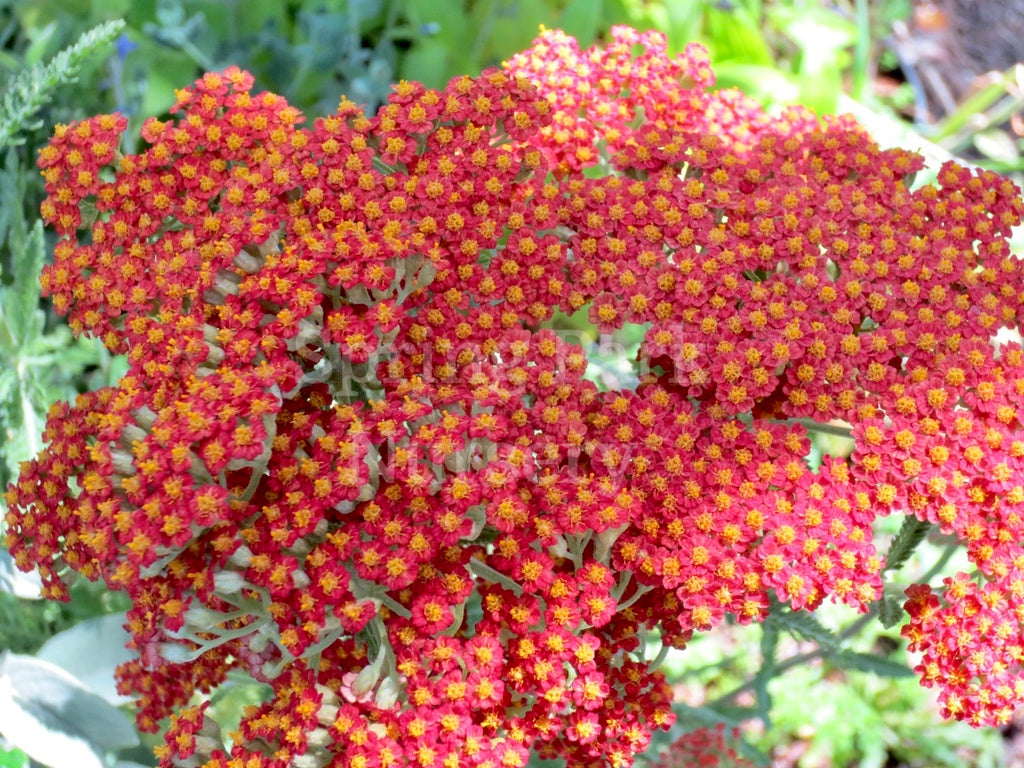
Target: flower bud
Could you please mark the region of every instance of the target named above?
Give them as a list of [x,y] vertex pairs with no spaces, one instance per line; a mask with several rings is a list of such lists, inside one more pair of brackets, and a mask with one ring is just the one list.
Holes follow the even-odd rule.
[[249,547],[243,544],[237,548],[228,559],[229,564],[238,568],[243,568],[248,567],[252,559],[253,553]]
[[182,644],[178,643],[161,643],[158,648],[159,656],[166,661],[175,664],[182,664],[191,660],[193,653]]
[[383,679],[378,687],[374,698],[374,702],[376,706],[382,709],[389,709],[393,708],[399,698],[400,690],[393,677],[389,675]]

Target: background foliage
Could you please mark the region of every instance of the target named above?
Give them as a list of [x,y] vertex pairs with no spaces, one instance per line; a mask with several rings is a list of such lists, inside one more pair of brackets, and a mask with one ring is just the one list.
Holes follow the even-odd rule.
[[[16,478],[18,463],[36,452],[49,404],[116,381],[123,366],[94,341],[75,339],[39,295],[36,278],[53,245],[36,216],[42,193],[33,158],[57,124],[116,109],[130,117],[129,138],[147,117],[166,112],[174,92],[204,72],[235,64],[253,72],[259,87],[278,92],[311,117],[332,111],[343,93],[373,110],[400,77],[439,87],[455,74],[476,73],[529,45],[540,24],[564,29],[586,46],[616,23],[663,30],[676,51],[694,39],[708,46],[720,87],[738,87],[771,106],[800,102],[823,113],[854,108],[883,142],[924,149],[931,157],[962,151],[1005,172],[1021,171],[1020,143],[998,126],[1020,102],[1017,73],[1010,70],[936,125],[913,127],[899,117],[919,98],[912,84],[895,84],[880,95],[878,72],[898,67],[898,51],[884,42],[911,12],[910,0],[891,2],[796,0],[294,0],[0,0],[0,372],[0,486]],[[939,766],[1004,764],[1001,734],[940,722],[929,695],[911,675],[898,631],[883,603],[881,616],[858,617],[833,606],[816,617],[779,612],[760,627],[728,627],[697,637],[685,651],[666,654],[663,664],[678,692],[680,722],[652,745],[651,758],[686,730],[717,723],[743,727],[743,754],[766,765]],[[77,584],[70,605],[43,603],[31,576],[17,572],[5,550],[0,553],[0,768],[21,768],[33,762],[54,765],[152,765],[151,744],[125,732],[124,703],[110,687],[113,667],[120,661],[122,599],[95,584]],[[939,578],[953,553],[945,541],[932,534],[887,578],[895,595],[901,583]],[[261,692],[240,683],[221,692],[214,705],[219,720],[228,723]],[[594,336],[595,378],[624,375],[619,357],[601,355]],[[926,531],[879,530],[880,550],[909,536],[924,538]],[[64,711],[53,691],[82,706]],[[629,350],[639,339],[621,338],[615,348]],[[987,116],[980,129],[968,117]],[[583,320],[577,329],[585,336],[592,331]],[[837,454],[840,444],[821,446]]]

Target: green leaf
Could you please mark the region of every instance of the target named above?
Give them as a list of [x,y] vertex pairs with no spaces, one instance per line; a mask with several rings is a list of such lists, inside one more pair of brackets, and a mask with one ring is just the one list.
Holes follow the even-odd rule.
[[92,0],[91,6],[95,18],[118,18],[126,16],[132,9],[133,0]]
[[210,718],[219,725],[224,733],[231,733],[238,728],[246,708],[266,702],[272,696],[272,689],[266,684],[257,682],[236,670],[229,674],[227,681],[216,689],[211,696],[211,705],[207,713]]
[[904,521],[899,531],[891,543],[885,557],[885,566],[883,572],[892,571],[897,571],[906,563],[917,547],[926,537],[933,525],[926,521],[922,521],[909,515]]
[[348,0],[346,9],[352,19],[357,20],[357,26],[361,34],[367,34],[385,24],[385,5],[384,0]]
[[103,768],[102,754],[138,744],[138,737],[131,723],[123,713],[83,687],[73,676],[56,666],[29,656],[6,653],[0,656],[0,727],[6,740],[26,752],[34,760],[54,768]]
[[680,725],[687,730],[694,730],[698,728],[723,724],[730,727],[739,727],[744,720],[757,716],[752,708],[745,708],[742,713],[736,713],[736,716],[724,714],[716,708],[704,706],[691,706],[681,702],[673,702],[672,708]]
[[833,113],[836,109],[839,95],[842,91],[842,71],[849,58],[847,51],[854,43],[857,31],[856,25],[831,9],[807,7],[797,9],[783,6],[772,9],[771,18],[780,29],[801,51],[797,59],[801,103],[820,113]]
[[[0,176],[0,244],[8,243],[8,253],[14,252],[15,248],[22,249],[27,238],[27,227],[24,211],[24,202],[26,195],[26,175],[20,164],[18,153],[12,148],[7,152],[6,161]],[[4,263],[9,263],[9,259],[5,256]],[[8,282],[14,278],[7,276]]]
[[762,32],[760,21],[747,9],[738,5],[731,5],[727,8],[721,8],[716,5],[708,5],[705,9],[705,31],[714,62],[729,60],[768,67],[773,66],[774,56]]
[[402,60],[401,76],[403,79],[416,80],[431,88],[443,88],[451,71],[449,49],[437,39],[425,38],[419,40],[407,51]]
[[[126,647],[131,638],[124,628],[125,613],[100,616],[81,622],[47,640],[36,654],[37,658],[51,663],[70,673],[89,690],[116,707],[126,703],[131,700],[117,692],[114,673],[117,666],[137,656]],[[89,653],[82,653],[83,649],[89,649]]]
[[143,32],[158,42],[175,49],[179,50],[192,60],[201,69],[210,70],[215,68],[215,62],[205,49],[210,46],[204,44],[203,37],[209,35],[209,26],[205,15],[201,10],[186,18],[184,6],[178,1],[171,3],[162,3],[158,5],[156,24],[150,23],[143,24]]
[[237,35],[242,34],[254,34],[268,27],[279,29],[285,29],[288,22],[288,5],[275,0],[247,0],[245,4],[239,3],[225,4],[231,11],[228,27],[229,34]]
[[850,651],[841,651],[828,656],[827,660],[832,664],[843,669],[872,673],[881,677],[894,678],[906,678],[915,676],[915,672],[906,665],[895,662],[888,659],[870,654]]
[[473,23],[479,23],[480,36],[473,48],[476,60],[472,64],[474,70],[478,71],[489,66],[495,66],[517,52],[527,48],[538,33],[539,26],[546,21],[550,23],[550,8],[541,0],[492,0],[481,5],[479,14],[474,8]]
[[11,249],[13,260],[14,283],[0,299],[4,305],[0,310],[0,319],[6,320],[7,327],[16,348],[25,347],[42,332],[43,314],[39,307],[40,293],[38,281],[44,258],[43,224],[41,220],[37,220],[23,242],[18,243],[13,235],[18,228],[12,228]]
[[20,365],[13,373],[17,379],[15,387],[11,388],[9,395],[5,400],[0,400],[0,420],[3,431],[3,441],[0,445],[0,454],[4,462],[0,469],[0,485],[5,486],[7,482],[17,476],[20,463],[35,454],[41,446],[41,438],[43,427],[43,420],[36,408],[32,395],[36,388],[35,383],[36,378],[34,368],[24,371]]
[[965,98],[953,112],[945,116],[939,124],[935,126],[933,140],[950,149],[954,149],[960,146],[975,133],[970,124],[990,109],[1008,93],[1019,93],[1019,87],[1016,82],[1016,68],[1011,68]]
[[757,716],[764,721],[766,727],[770,727],[770,716],[772,705],[772,697],[768,687],[776,672],[776,657],[779,638],[779,633],[774,623],[766,622],[761,626],[762,632],[760,646],[762,660],[761,666],[752,681],[752,686],[756,696],[757,706]]
[[46,55],[52,41],[54,40],[59,29],[59,25],[55,19],[40,29],[36,30],[36,34],[22,55],[25,64],[31,66],[39,64]]
[[714,66],[716,88],[738,88],[745,94],[764,104],[775,104],[796,103],[799,98],[799,86],[792,77],[774,67],[740,62],[724,62]]
[[0,768],[28,768],[29,764],[29,756],[21,750],[16,748],[8,750],[0,748]]
[[[863,99],[868,92],[875,68],[874,62],[875,58],[872,52],[873,44],[872,13],[867,0],[856,0],[855,5],[855,16],[854,21],[856,28],[853,42],[852,93],[855,99]],[[890,27],[891,23],[886,25],[886,29]]]
[[839,96],[842,91],[842,73],[838,66],[824,66],[814,71],[801,70],[799,81],[800,89],[800,103],[819,114],[832,114],[836,113],[839,101]]
[[[13,367],[0,368],[0,408],[4,404],[13,400],[16,396],[16,392],[18,385],[18,380],[17,375]],[[2,423],[5,417],[0,410],[0,423]]]
[[684,49],[687,44],[699,38],[702,18],[699,8],[701,0],[676,0],[665,5],[665,11],[667,16],[666,25],[662,30],[667,34],[670,53],[676,53]]
[[0,101],[0,150],[14,142],[19,132],[28,125],[35,113],[48,102],[57,88],[74,81],[85,59],[95,52],[109,45],[125,27],[124,21],[116,20],[95,27],[81,36],[76,43],[60,51],[47,65],[40,64],[18,73],[7,86],[6,91]]
[[890,595],[885,595],[880,602],[878,615],[879,620],[883,627],[890,629],[902,623],[905,615],[901,602],[894,596]]
[[766,621],[800,638],[814,642],[824,649],[833,650],[837,648],[841,642],[839,637],[821,623],[814,614],[806,611],[796,611],[784,610],[780,611],[773,611]]
[[971,138],[974,148],[987,159],[995,161],[1006,167],[1019,166],[1021,162],[1020,151],[1015,137],[997,128],[993,128],[977,132]]
[[[147,71],[140,109],[143,114],[159,114],[167,111],[175,99],[174,90],[196,78],[196,66],[187,56],[177,51],[164,48],[152,50],[152,67]],[[150,53],[148,45],[144,51]]]
[[41,592],[41,581],[38,572],[24,572],[17,568],[13,558],[7,550],[0,548],[0,592],[5,592],[24,600],[37,600],[42,599]]
[[462,3],[440,2],[436,0],[406,0],[405,11],[413,25],[418,28],[430,27],[435,29],[431,39],[436,40],[454,52],[460,47],[466,48],[466,42],[473,34],[467,15],[463,12],[455,12],[450,5],[462,6]]
[[[403,78],[420,80],[430,87],[443,87],[455,74],[478,72],[483,68],[479,60],[486,43],[486,30],[472,26],[468,12],[463,11],[461,2],[452,3],[460,10],[452,11],[448,4],[432,0],[406,0],[405,12],[413,29],[421,32],[412,47],[400,61],[399,68]],[[419,77],[416,67],[422,64],[429,79]],[[407,60],[410,54],[414,55],[412,61]],[[437,47],[443,48],[443,53]]]
[[578,40],[581,48],[589,46],[594,40],[601,26],[604,7],[604,0],[571,0],[562,13],[559,25],[565,32]]

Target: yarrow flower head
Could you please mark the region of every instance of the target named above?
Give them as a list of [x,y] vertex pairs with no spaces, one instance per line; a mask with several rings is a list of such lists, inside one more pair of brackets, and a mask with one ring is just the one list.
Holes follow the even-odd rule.
[[738,728],[729,733],[722,723],[714,727],[705,727],[690,731],[684,734],[671,744],[656,764],[660,768],[689,768],[693,766],[721,766],[725,768],[751,768],[757,764],[743,757],[738,749],[739,739]]
[[[336,112],[303,127],[303,115],[236,69],[206,76],[178,94],[174,120],[146,122],[140,155],[118,152],[124,118],[104,115],[61,129],[39,158],[49,194],[42,215],[61,237],[42,285],[73,327],[127,356],[128,372],[117,385],[53,407],[42,450],[7,491],[9,544],[20,567],[40,569],[48,596],[65,600],[71,571],[103,581],[133,598],[128,620],[138,658],[120,669],[121,689],[138,697],[140,725],[150,730],[172,713],[161,765],[323,765],[524,766],[531,751],[581,765],[626,766],[672,718],[669,689],[643,656],[640,637],[654,627],[675,647],[731,616],[743,624],[764,619],[774,598],[799,611],[832,599],[864,610],[880,596],[883,561],[872,545],[871,522],[894,510],[936,523],[965,542],[984,583],[956,577],[941,600],[922,589],[908,595],[910,644],[925,652],[922,679],[941,686],[948,713],[977,722],[1002,722],[1023,693],[1020,522],[1024,446],[1016,403],[1024,392],[1024,357],[1018,345],[993,346],[995,332],[1019,325],[1024,289],[1006,235],[1021,219],[1020,191],[997,175],[946,164],[934,184],[911,188],[920,157],[879,147],[848,118],[819,120],[797,109],[772,118],[737,93],[714,91],[705,53],[694,45],[672,60],[661,36],[616,27],[608,45],[583,51],[560,31],[544,31],[531,49],[479,77],[458,77],[440,92],[403,81],[374,117],[344,99]],[[599,388],[588,376],[588,349],[560,330],[559,317],[584,312],[602,334],[643,327],[635,388]],[[193,693],[217,686],[234,667],[271,686],[269,700],[246,714],[229,750]],[[850,423],[857,450],[810,468],[807,423]]]

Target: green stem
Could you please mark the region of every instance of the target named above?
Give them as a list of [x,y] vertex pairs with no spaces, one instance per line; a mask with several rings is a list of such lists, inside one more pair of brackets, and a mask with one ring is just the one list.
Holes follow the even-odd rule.
[[983,115],[988,110],[1013,88],[1015,82],[1012,69],[1003,73],[1001,77],[970,96],[952,113],[939,124],[931,139],[946,148],[954,149],[964,143],[975,131],[970,125],[979,115]]
[[469,57],[469,61],[475,66],[479,64],[484,48],[491,34],[497,10],[496,7],[496,0],[490,0],[478,29]]
[[917,547],[925,538],[933,526],[930,522],[921,520],[908,514],[896,536],[893,540],[886,555],[886,565],[882,573],[899,570],[911,556]]
[[868,84],[871,78],[870,67],[871,28],[869,6],[868,0],[856,0],[855,7],[855,19],[857,34],[854,49],[854,65],[852,71],[853,80],[852,89],[853,96],[859,101],[863,101]]
[[961,544],[959,540],[955,540],[948,544],[942,555],[920,580],[920,583],[927,584],[933,578],[944,570],[949,561],[956,552],[961,548]]
[[[820,647],[815,650],[796,655],[774,664],[774,676],[778,676],[787,671],[808,662],[823,658],[831,654],[834,649],[828,649]],[[753,689],[759,682],[759,675],[753,675],[732,690],[717,697],[703,706],[713,709],[730,702],[745,692]],[[873,606],[869,611],[857,619],[838,635],[840,641],[850,638],[858,633],[873,620],[877,611]]]
[[592,536],[592,532],[588,531],[582,534],[567,534],[565,537],[569,551],[569,555],[576,569],[582,568],[583,553]]
[[617,607],[617,611],[622,611],[627,609],[635,603],[644,595],[654,588],[650,586],[637,584],[637,590],[629,599],[622,603],[619,603]]
[[472,557],[469,561],[469,569],[475,575],[490,582],[499,584],[513,592],[517,597],[523,594],[523,588],[512,579],[481,560]]
[[395,600],[389,595],[385,593],[381,593],[369,598],[378,600],[382,606],[386,607],[393,613],[407,619],[412,617],[411,611]]
[[796,418],[777,421],[776,423],[785,424],[798,424],[805,427],[808,431],[848,438],[852,437],[850,427],[842,427],[829,424],[823,424],[808,418]]
[[[269,618],[262,618],[257,621],[239,628],[218,633],[211,639],[199,638],[196,633],[188,632],[181,634],[182,638],[197,643],[198,647],[183,658],[185,662],[195,661],[210,651],[231,641],[251,635],[269,622]],[[206,631],[212,633],[212,629]]]
[[661,664],[665,661],[672,647],[663,643],[657,655],[648,665],[648,669],[653,672],[660,668]]
[[19,360],[17,367],[22,414],[22,434],[27,436],[28,444],[25,455],[32,456],[38,454],[42,446],[41,441],[42,428],[38,423],[35,409],[28,389],[29,385],[28,373],[25,369],[23,361]]

